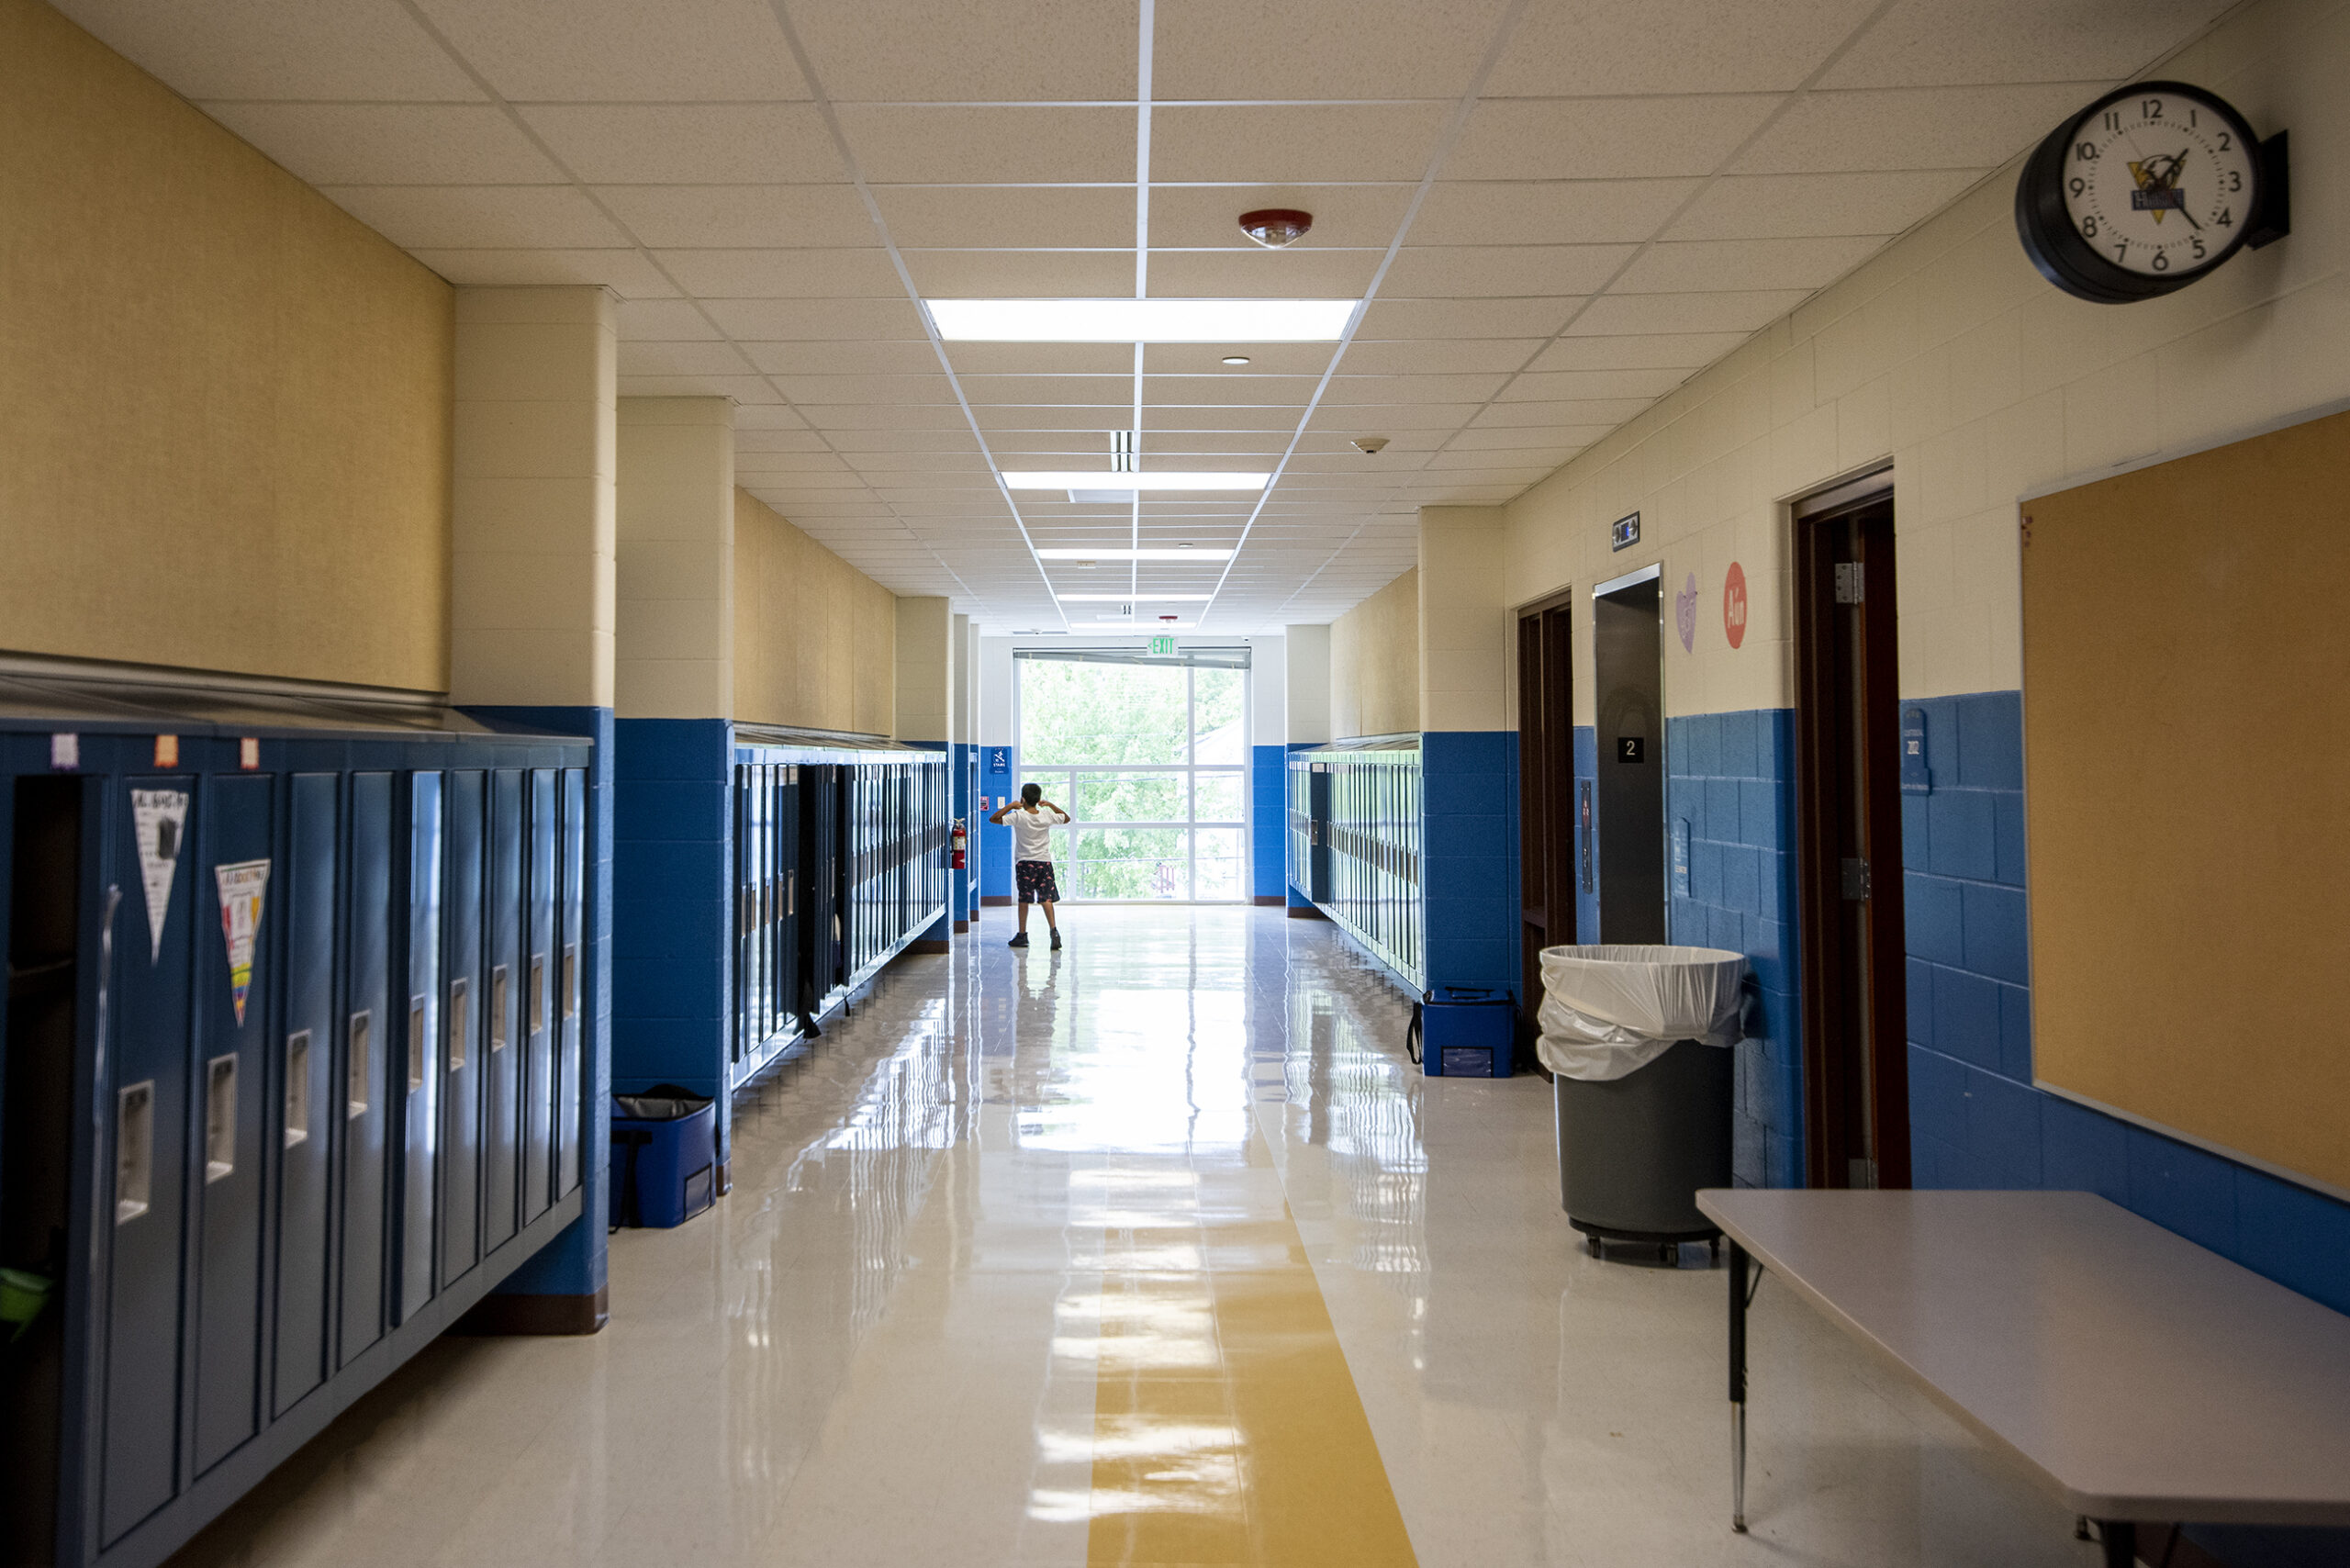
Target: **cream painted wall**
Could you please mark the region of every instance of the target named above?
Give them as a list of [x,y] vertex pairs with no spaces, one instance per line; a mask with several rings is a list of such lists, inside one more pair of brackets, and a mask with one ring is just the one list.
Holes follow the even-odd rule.
[[1283,740],[1291,744],[1323,744],[1333,738],[1331,727],[1331,627],[1319,624],[1291,624],[1284,628]]
[[447,285],[39,0],[0,0],[0,649],[441,691],[448,688],[452,292]]
[[735,493],[735,718],[746,722],[882,735],[894,731],[895,596],[842,562],[755,498],[738,489]]
[[623,718],[732,718],[735,649],[733,578],[735,571],[733,401],[723,397],[621,398],[617,404],[616,534],[617,542],[615,710]]
[[1419,515],[1418,619],[1418,709],[1427,728],[1455,731],[1488,731],[1516,728],[1515,711],[1505,697],[1511,644],[1506,588],[1505,517],[1501,508],[1424,507]]
[[[2034,489],[2095,477],[2153,454],[2215,441],[2350,395],[2350,95],[2341,85],[2341,62],[2350,59],[2350,10],[2309,0],[2261,0],[2164,64],[2157,74],[2202,84],[2231,99],[2263,133],[2289,129],[2295,171],[2293,235],[2165,299],[2123,306],[2089,305],[2058,293],[2028,265],[2016,238],[2010,208],[2018,164],[2009,166],[1507,507],[1508,579],[1516,604],[1661,559],[1669,598],[1695,576],[1698,602],[1694,652],[1668,636],[1667,708],[1675,714],[1783,706],[1791,702],[1786,502],[1840,476],[1892,459],[1896,484],[1902,693],[1914,697],[2015,689],[2021,684],[2017,499]],[[1739,561],[1750,584],[1750,628],[1740,650],[1729,648],[1721,618],[1724,576]],[[1591,722],[1589,618],[1577,616],[1577,722]],[[1643,543],[1617,556],[1606,549],[1609,521],[1638,509]]]
[[1333,738],[1419,731],[1421,727],[1420,700],[1418,570],[1409,570],[1332,623],[1330,640],[1330,722]]
[[896,738],[909,741],[943,742],[949,739],[954,678],[953,618],[949,600],[942,597],[897,598],[894,606],[894,689]]

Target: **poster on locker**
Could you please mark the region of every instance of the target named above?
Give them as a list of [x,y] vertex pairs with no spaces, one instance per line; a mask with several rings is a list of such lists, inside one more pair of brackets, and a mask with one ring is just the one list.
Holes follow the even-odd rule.
[[187,791],[167,790],[132,790],[130,795],[135,835],[151,935],[151,966],[158,961],[190,800]]
[[234,1011],[240,1028],[244,1021],[257,938],[271,862],[265,858],[215,867],[232,990]]

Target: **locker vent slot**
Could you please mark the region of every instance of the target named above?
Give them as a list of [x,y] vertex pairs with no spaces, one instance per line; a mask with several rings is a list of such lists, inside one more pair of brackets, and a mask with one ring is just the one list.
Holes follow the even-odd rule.
[[371,1101],[372,1014],[364,1009],[352,1014],[349,1023],[349,1044],[347,1071],[347,1119],[356,1119],[367,1114]]
[[565,944],[562,955],[562,1016],[566,1022],[577,1016],[578,1002],[576,944]]
[[311,1033],[305,1029],[287,1036],[285,1070],[284,1147],[290,1148],[307,1141],[308,1136],[310,1089],[308,1058]]
[[462,1071],[467,1064],[470,1016],[468,979],[459,978],[450,981],[448,1009],[448,1066],[451,1072]]
[[414,1093],[423,1089],[427,1077],[427,1054],[430,1048],[427,1035],[428,999],[421,994],[412,998],[408,1030],[408,1092]]
[[534,954],[531,959],[529,1033],[533,1036],[543,1033],[547,1026],[545,959],[543,954]]
[[232,1053],[212,1058],[207,1064],[206,1079],[206,1183],[217,1182],[234,1173],[236,1154],[237,1086],[237,1057]]
[[151,1080],[123,1088],[118,1094],[116,1171],[116,1223],[119,1225],[148,1213],[151,1202],[154,1081]]
[[509,1042],[509,968],[503,964],[493,967],[491,978],[490,1017],[490,1048],[493,1054],[505,1048]]

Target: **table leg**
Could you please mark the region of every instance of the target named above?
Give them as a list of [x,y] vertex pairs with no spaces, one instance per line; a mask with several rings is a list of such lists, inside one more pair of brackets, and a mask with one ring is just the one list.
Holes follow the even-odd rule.
[[2135,1522],[2106,1520],[2099,1522],[2099,1532],[2103,1545],[2103,1556],[2106,1568],[2137,1568]]
[[1744,1500],[1746,1452],[1747,1337],[1749,1253],[1733,1239],[1729,1245],[1729,1389],[1732,1432],[1733,1532],[1746,1532]]

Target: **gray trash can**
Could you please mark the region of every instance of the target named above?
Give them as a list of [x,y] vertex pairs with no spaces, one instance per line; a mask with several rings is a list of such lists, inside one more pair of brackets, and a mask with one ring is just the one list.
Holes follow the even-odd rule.
[[1742,1035],[1744,958],[1727,950],[1672,946],[1594,945],[1547,949],[1540,955],[1545,983],[1539,1055],[1553,1073],[1562,1208],[1598,1254],[1604,1239],[1671,1245],[1715,1238],[1719,1233],[1695,1207],[1696,1191],[1732,1184],[1733,1045]]

